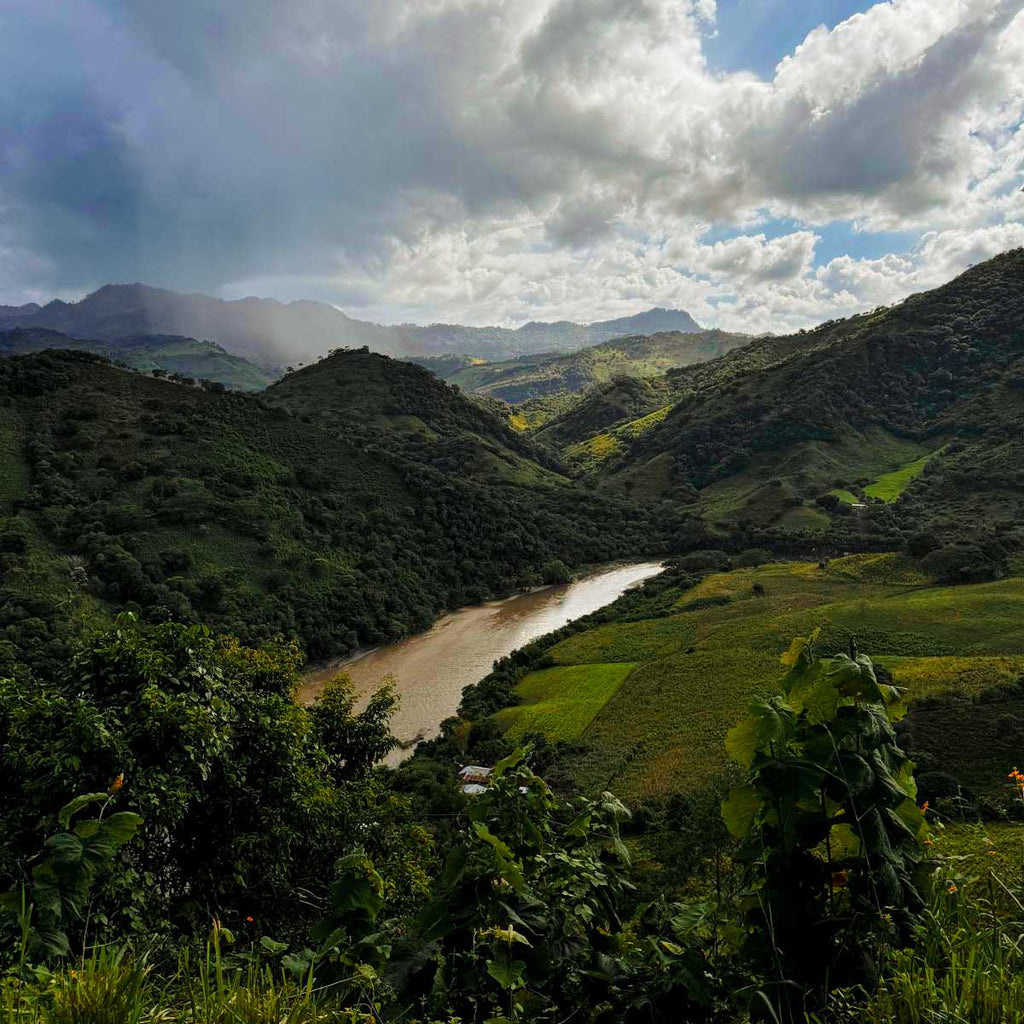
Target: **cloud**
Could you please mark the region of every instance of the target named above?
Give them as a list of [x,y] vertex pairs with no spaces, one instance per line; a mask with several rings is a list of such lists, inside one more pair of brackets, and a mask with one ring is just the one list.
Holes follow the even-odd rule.
[[[750,330],[787,329],[913,291],[1020,237],[1024,211],[1024,17],[1016,0],[891,0],[836,26],[815,28],[767,82],[750,73],[719,74],[707,65],[702,42],[715,25],[714,0],[274,0],[68,0],[59,6],[8,0],[0,12],[0,300],[81,293],[108,280],[135,280],[233,295],[259,293],[328,299],[361,316],[484,323],[544,318],[596,319],[655,304],[687,306],[699,320]],[[862,231],[914,231],[922,239],[912,251],[866,261],[852,255],[815,266],[818,230],[836,220],[851,221]],[[716,225],[732,236],[707,245],[700,240]]]

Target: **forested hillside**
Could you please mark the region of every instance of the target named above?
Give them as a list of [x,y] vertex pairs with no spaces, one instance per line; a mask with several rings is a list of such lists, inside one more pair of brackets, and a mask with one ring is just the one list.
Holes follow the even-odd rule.
[[559,472],[559,464],[421,368],[366,353],[341,353],[290,377],[261,397],[214,393],[124,371],[86,353],[54,352],[0,360],[0,421],[5,457],[2,493],[4,669],[51,658],[76,617],[97,618],[119,609],[135,609],[147,620],[202,621],[251,641],[278,633],[296,637],[311,656],[338,653],[424,629],[444,610],[512,591],[518,584],[540,579],[555,560],[574,566],[650,549],[659,543],[645,512],[626,502],[582,491]]
[[[994,528],[1019,521],[1024,491],[1019,473],[1019,424],[1024,402],[1024,252],[1014,250],[970,270],[946,286],[886,308],[785,338],[764,338],[708,364],[671,371],[640,390],[614,383],[542,430],[538,436],[566,454],[587,450],[582,468],[611,491],[683,503],[723,533],[737,529],[773,529],[829,543],[827,534],[876,533],[875,546],[891,543],[894,528],[914,522],[940,534],[956,533],[957,518],[968,515]],[[629,424],[670,405],[658,423],[635,431]],[[867,524],[856,506],[868,506]]]
[[107,341],[74,338],[45,328],[15,328],[0,332],[0,356],[24,354],[52,349],[71,349],[93,353],[147,374],[156,371],[192,380],[214,382],[237,391],[259,391],[268,386],[273,378],[257,366],[213,343],[175,335],[149,335],[129,336]]

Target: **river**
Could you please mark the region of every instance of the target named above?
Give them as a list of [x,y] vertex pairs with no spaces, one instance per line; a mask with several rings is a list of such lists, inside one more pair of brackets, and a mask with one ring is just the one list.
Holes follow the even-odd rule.
[[611,603],[632,586],[662,571],[659,562],[608,565],[565,585],[548,587],[504,600],[466,607],[439,619],[430,630],[397,643],[370,650],[311,671],[304,676],[297,695],[304,702],[312,701],[327,680],[342,670],[351,677],[361,698],[360,708],[385,676],[394,676],[401,702],[392,720],[392,731],[402,741],[435,736],[441,721],[455,713],[464,687],[477,682],[491,671],[493,662],[532,640]]

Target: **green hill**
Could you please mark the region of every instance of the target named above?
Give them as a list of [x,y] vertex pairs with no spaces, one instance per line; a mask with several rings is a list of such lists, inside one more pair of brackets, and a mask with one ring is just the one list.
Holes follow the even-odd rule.
[[199,389],[124,371],[90,354],[56,351],[0,360],[0,442],[6,455],[0,487],[0,614],[5,628],[0,675],[19,660],[44,661],[75,617],[103,617],[119,609],[134,609],[150,620],[203,621],[252,641],[278,632],[297,637],[315,657],[382,642],[425,628],[444,610],[503,594],[556,558],[577,566],[647,549],[656,543],[644,513],[628,503],[580,490],[551,457],[421,368],[363,352],[341,352],[278,383],[261,398]]
[[671,332],[617,339],[568,354],[558,353],[532,357],[527,356],[501,363],[477,363],[462,366],[445,374],[446,379],[466,390],[495,397],[513,405],[532,399],[567,393],[578,393],[620,377],[653,377],[671,369],[709,360],[750,342],[750,336],[716,331],[704,331],[699,333]]
[[[1015,250],[975,267],[940,289],[911,297],[903,303],[784,338],[765,338],[706,364],[670,371],[636,401],[622,402],[618,381],[546,426],[538,435],[568,454],[584,440],[607,455],[582,465],[607,489],[651,500],[667,498],[698,511],[713,530],[768,529],[825,540],[830,529],[843,538],[867,532],[872,546],[889,546],[914,525],[943,533],[955,532],[957,519],[1013,533],[1024,507],[1019,424],[1024,406],[1024,250]],[[619,429],[666,405],[666,392],[673,407],[654,429],[630,433]],[[850,493],[869,505],[869,515],[849,515],[849,500],[815,501],[833,491]],[[876,514],[875,501],[890,506],[887,514]]]
[[140,372],[151,372],[155,369],[195,380],[207,380],[219,383],[232,390],[245,391],[260,391],[274,379],[264,371],[245,359],[231,354],[215,343],[174,335],[143,335],[120,338],[111,341],[71,338],[58,332],[42,328],[15,328],[0,332],[0,355],[25,354],[52,349],[71,349],[90,352],[121,363]]

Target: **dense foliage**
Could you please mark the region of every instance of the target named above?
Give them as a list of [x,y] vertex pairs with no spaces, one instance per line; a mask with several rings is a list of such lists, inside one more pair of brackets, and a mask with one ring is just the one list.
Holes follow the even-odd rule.
[[[373,822],[359,845],[404,853],[393,862],[402,873],[388,884],[411,893],[417,885],[419,835],[372,766],[391,743],[386,719],[394,700],[386,690],[360,715],[354,715],[341,682],[330,688],[322,701],[307,711],[292,696],[299,656],[294,644],[269,643],[255,650],[210,635],[204,627],[170,623],[143,630],[128,617],[84,645],[59,678],[0,682],[0,890],[22,882],[28,861],[64,815],[60,808],[77,795],[111,787],[118,812],[130,807],[146,824],[99,903],[94,919],[94,935],[117,931],[188,933],[218,915],[236,922],[252,916],[265,927],[290,932],[310,921],[299,894],[319,887],[354,836]],[[71,927],[74,943],[80,943],[83,920]]]
[[9,643],[6,672],[19,660],[34,665],[58,655],[67,616],[127,608],[149,620],[201,621],[253,643],[278,633],[297,638],[312,657],[348,651],[362,643],[382,643],[425,628],[443,611],[528,586],[560,562],[573,568],[656,546],[648,515],[634,505],[582,492],[557,471],[557,463],[422,369],[365,353],[342,353],[290,376],[262,399],[195,389],[126,373],[83,353],[45,353],[0,361],[0,437],[9,458],[1,494],[9,514],[0,530],[0,616]]
[[[786,699],[772,705],[793,721],[769,726],[760,710],[730,741],[735,754],[752,758],[751,801],[734,793],[726,805],[725,822],[739,832],[758,822],[752,859],[739,847],[762,910],[738,928],[743,905],[723,890],[703,903],[642,900],[631,881],[632,856],[623,833],[631,813],[608,791],[593,799],[559,796],[533,768],[528,747],[496,763],[484,794],[469,799],[456,791],[454,773],[436,781],[432,805],[373,762],[391,746],[386,723],[393,699],[385,688],[358,716],[342,681],[309,710],[292,702],[296,650],[285,643],[250,649],[174,622],[144,629],[127,619],[82,647],[63,679],[42,682],[33,692],[7,682],[0,701],[5,784],[0,911],[8,970],[7,1005],[28,1010],[89,998],[124,1016],[147,986],[132,965],[145,947],[168,978],[168,992],[185,985],[180,1020],[200,1021],[194,985],[207,1003],[264,999],[326,1009],[339,1021],[398,1019],[407,1014],[464,1022],[561,1021],[582,1008],[591,1022],[721,1020],[776,996],[778,981],[820,1002],[832,940],[817,939],[813,958],[792,928],[779,939],[778,911],[823,929],[823,936],[876,936],[880,956],[900,934],[886,925],[894,913],[910,924],[913,888],[900,865],[919,857],[923,818],[911,800],[919,834],[895,834],[887,820],[875,833],[871,817],[901,809],[912,784],[881,709],[887,697],[867,660],[819,662],[795,646]],[[41,1002],[26,984],[70,959],[95,991],[71,988],[64,976]],[[846,870],[850,921],[821,895]],[[207,960],[192,967],[187,950],[207,936]],[[842,975],[847,983],[873,982],[860,962]],[[840,851],[836,831],[844,829],[861,844]],[[790,791],[801,764],[820,769]],[[759,945],[782,956],[750,956]],[[819,741],[834,734],[839,754]]]

